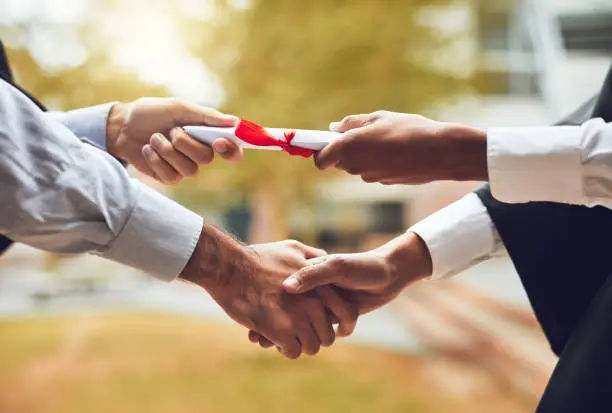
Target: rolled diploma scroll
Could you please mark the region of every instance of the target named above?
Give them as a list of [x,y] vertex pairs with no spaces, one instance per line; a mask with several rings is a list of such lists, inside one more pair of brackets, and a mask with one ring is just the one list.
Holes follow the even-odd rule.
[[[319,151],[335,139],[341,135],[335,132],[314,130],[301,130],[273,128],[265,128],[268,133],[278,139],[285,140],[285,132],[295,132],[295,135],[291,142],[292,146]],[[281,148],[277,146],[260,146],[247,143],[238,138],[235,134],[235,127],[230,127],[185,126],[183,129],[190,135],[202,142],[211,145],[217,138],[225,138],[232,141],[242,148],[272,150],[280,150]]]

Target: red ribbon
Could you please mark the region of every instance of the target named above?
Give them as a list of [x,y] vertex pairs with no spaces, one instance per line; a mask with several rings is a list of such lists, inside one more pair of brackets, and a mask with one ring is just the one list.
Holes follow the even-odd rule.
[[260,146],[278,146],[284,151],[294,156],[301,156],[307,158],[313,155],[316,151],[309,149],[302,148],[291,145],[291,142],[296,135],[296,131],[285,131],[284,134],[285,140],[277,139],[268,132],[261,126],[247,120],[241,120],[235,131],[235,135],[240,139],[249,144]]

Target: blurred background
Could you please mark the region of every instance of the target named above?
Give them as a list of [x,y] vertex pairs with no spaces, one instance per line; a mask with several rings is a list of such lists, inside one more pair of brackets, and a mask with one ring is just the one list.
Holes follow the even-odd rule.
[[[612,2],[608,0],[225,0],[0,0],[0,36],[7,45],[19,84],[54,110],[66,110],[116,100],[128,101],[144,96],[176,96],[220,109],[271,127],[324,129],[345,115],[382,109],[425,114],[439,120],[458,121],[481,127],[550,124],[598,91],[612,56]],[[292,362],[249,345],[245,331],[233,324],[207,295],[189,285],[159,283],[138,272],[92,257],[50,255],[17,245],[0,262],[0,412],[267,412],[532,412],[556,361],[540,333],[512,264],[505,258],[487,262],[448,281],[424,283],[409,290],[393,304],[361,319],[355,335],[314,357]],[[263,151],[249,151],[240,165],[230,166],[219,160],[176,188],[154,186],[250,243],[293,238],[339,253],[370,249],[405,231],[413,223],[469,192],[477,183],[438,183],[415,187],[368,185],[340,174],[318,172],[310,161]]]

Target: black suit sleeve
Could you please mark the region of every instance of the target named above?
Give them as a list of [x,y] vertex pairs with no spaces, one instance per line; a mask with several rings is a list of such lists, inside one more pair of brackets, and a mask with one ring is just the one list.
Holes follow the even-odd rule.
[[505,245],[519,275],[538,319],[555,353],[560,355],[570,335],[591,301],[612,271],[609,236],[612,232],[612,211],[603,207],[592,208],[562,204],[549,203],[505,204],[493,199],[488,184],[475,191],[485,205]]
[[[504,204],[494,199],[487,184],[476,190],[477,194],[486,207],[514,264],[540,323],[555,353],[561,354],[571,333],[593,299],[612,271],[612,260],[609,256],[609,238],[612,233],[612,210],[602,207],[593,208],[545,202],[520,204]],[[600,117],[608,121],[612,120],[612,68],[599,95],[592,98],[564,119],[556,124],[561,125],[580,125],[590,118]]]

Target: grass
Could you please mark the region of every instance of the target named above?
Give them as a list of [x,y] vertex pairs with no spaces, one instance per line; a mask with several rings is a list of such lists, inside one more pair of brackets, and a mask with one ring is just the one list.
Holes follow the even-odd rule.
[[323,351],[318,357],[287,361],[272,351],[263,351],[249,344],[243,330],[237,327],[215,325],[200,320],[156,314],[122,314],[114,315],[9,321],[0,321],[0,413],[108,413],[112,412],[147,413],[247,413],[358,413],[465,412],[476,413],[501,411],[492,398],[470,399],[441,394],[427,377],[423,360],[342,344]]

